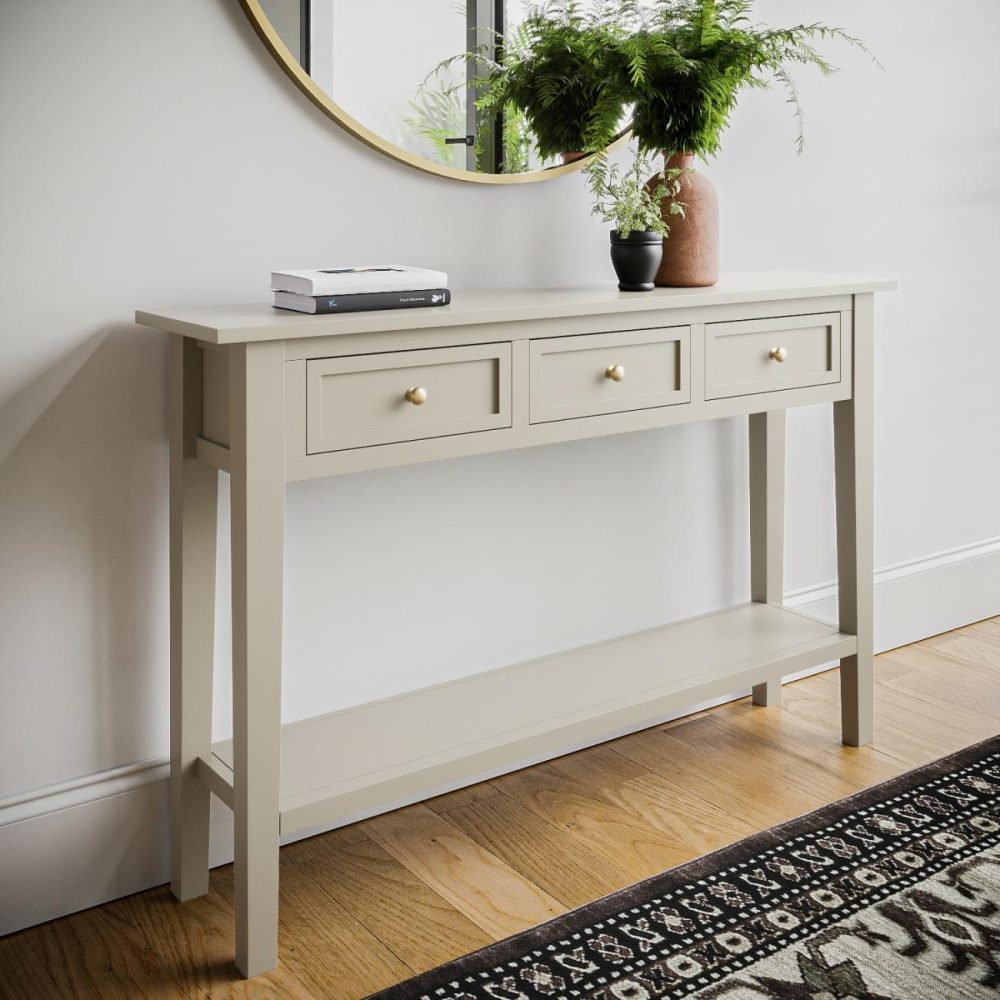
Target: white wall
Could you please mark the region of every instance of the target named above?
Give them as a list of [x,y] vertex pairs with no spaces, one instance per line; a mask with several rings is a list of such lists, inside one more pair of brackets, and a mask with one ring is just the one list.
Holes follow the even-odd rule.
[[[447,269],[455,290],[483,285],[560,284],[611,280],[604,226],[592,219],[580,177],[518,187],[477,186],[429,177],[380,157],[341,131],[304,100],[270,58],[233,0],[0,1],[0,797],[166,754],[167,741],[166,447],[164,433],[164,340],[130,323],[134,307],[264,299],[270,269],[359,260],[400,260]],[[971,31],[941,33],[933,0],[766,0],[758,13],[773,23],[829,19],[864,37],[887,65],[881,74],[855,52],[835,51],[846,72],[830,81],[801,73],[810,148],[796,161],[791,120],[779,94],[749,95],[734,120],[722,158],[709,167],[722,198],[725,270],[781,267],[898,276],[901,291],[879,299],[877,565],[885,567],[952,550],[991,557],[1000,531],[1000,336],[995,276],[1000,272],[1000,69],[994,50],[1000,19],[996,0],[962,0]],[[285,717],[297,718],[738,601],[747,593],[744,421],[734,420],[293,485],[288,495]],[[833,578],[830,413],[821,406],[791,415],[788,587],[819,585]],[[1000,612],[993,590],[947,588],[957,616]],[[11,908],[13,867],[0,849],[0,898]],[[224,662],[219,671],[217,729],[228,728]],[[71,845],[35,840],[37,869],[51,856]],[[131,882],[107,878],[106,894],[151,880],[146,871]],[[134,852],[160,850],[139,823]],[[48,898],[36,919],[77,904]]]

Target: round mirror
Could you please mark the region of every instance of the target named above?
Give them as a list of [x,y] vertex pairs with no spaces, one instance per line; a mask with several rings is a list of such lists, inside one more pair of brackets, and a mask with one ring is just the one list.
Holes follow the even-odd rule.
[[432,173],[475,182],[514,183],[546,179],[580,169],[586,157],[574,149],[542,156],[526,117],[511,105],[484,111],[481,99],[491,66],[503,65],[505,49],[516,51],[521,27],[537,4],[537,0],[239,0],[263,41],[291,78],[318,107],[360,139],[397,160]]

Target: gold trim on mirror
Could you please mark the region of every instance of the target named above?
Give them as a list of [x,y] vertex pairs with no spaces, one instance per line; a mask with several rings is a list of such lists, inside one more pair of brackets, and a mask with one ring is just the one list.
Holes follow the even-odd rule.
[[[292,80],[313,104],[346,130],[372,148],[400,162],[425,172],[468,182],[490,184],[509,184],[528,183],[555,178],[576,172],[586,165],[591,157],[584,157],[556,167],[514,174],[491,174],[459,169],[440,164],[410,152],[380,137],[355,119],[329,97],[305,71],[283,42],[264,11],[259,0],[239,0],[240,4],[263,43]],[[629,138],[627,131],[608,148],[615,150]]]

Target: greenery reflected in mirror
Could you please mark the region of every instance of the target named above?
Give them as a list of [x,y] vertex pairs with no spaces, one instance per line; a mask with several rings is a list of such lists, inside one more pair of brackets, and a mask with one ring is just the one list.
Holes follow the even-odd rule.
[[292,75],[328,113],[386,152],[429,169],[503,176],[547,172],[577,159],[585,146],[581,126],[596,96],[594,62],[588,63],[588,37],[575,3],[527,0],[241,0],[266,43],[287,63],[287,58],[273,43],[278,39],[297,65]]
[[630,126],[643,152],[714,154],[741,92],[781,84],[798,121],[800,150],[802,113],[790,68],[812,65],[827,75],[834,70],[813,44],[837,39],[867,51],[860,40],[819,22],[775,29],[751,22],[753,0],[245,0],[240,0],[266,45],[311,100],[361,139],[395,158],[432,172],[470,180],[515,182],[568,172],[590,155],[604,153]]

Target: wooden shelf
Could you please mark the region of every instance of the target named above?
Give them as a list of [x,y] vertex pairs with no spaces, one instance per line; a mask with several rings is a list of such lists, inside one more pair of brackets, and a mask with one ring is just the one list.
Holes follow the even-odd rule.
[[[601,741],[621,731],[638,729],[689,705],[856,653],[856,639],[831,625],[785,608],[762,604],[749,604],[541,658],[284,726],[282,732],[280,831],[285,834],[422,799],[439,790],[468,783],[483,773],[509,771],[530,761]],[[199,773],[213,791],[232,805],[232,743],[215,744],[212,758],[199,760]]]

